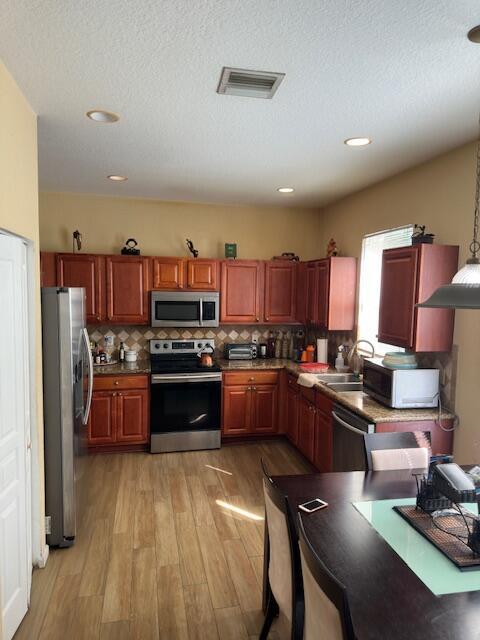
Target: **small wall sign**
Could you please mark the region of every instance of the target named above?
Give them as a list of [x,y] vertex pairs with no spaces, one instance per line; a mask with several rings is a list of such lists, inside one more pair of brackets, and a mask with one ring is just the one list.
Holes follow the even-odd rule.
[[235,243],[225,243],[225,257],[235,259],[237,256],[237,244]]

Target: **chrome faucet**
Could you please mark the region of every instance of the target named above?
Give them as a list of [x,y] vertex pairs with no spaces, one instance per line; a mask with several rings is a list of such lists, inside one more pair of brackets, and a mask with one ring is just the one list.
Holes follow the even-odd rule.
[[363,339],[357,339],[354,343],[348,352],[347,357],[347,361],[349,365],[352,369],[355,376],[359,377],[361,372],[363,372],[363,357],[358,352],[357,347],[360,343],[364,343],[369,345],[371,349],[372,353],[370,357],[375,357],[375,350],[373,344],[367,340]]

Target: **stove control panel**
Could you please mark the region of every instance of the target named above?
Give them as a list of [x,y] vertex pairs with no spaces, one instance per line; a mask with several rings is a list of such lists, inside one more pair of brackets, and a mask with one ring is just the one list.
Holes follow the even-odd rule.
[[213,352],[215,348],[215,343],[213,339],[189,340],[178,340],[156,339],[152,339],[150,342],[150,354],[195,354],[202,350],[211,348]]

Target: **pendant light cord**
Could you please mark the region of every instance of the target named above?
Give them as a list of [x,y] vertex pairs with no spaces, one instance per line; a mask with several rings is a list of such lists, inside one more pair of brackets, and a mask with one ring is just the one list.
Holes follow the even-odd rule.
[[479,133],[477,143],[476,166],[476,179],[475,202],[474,216],[473,239],[470,245],[470,251],[472,255],[472,260],[477,261],[477,254],[480,250],[480,244],[478,240],[479,215],[480,199],[480,117],[479,119]]

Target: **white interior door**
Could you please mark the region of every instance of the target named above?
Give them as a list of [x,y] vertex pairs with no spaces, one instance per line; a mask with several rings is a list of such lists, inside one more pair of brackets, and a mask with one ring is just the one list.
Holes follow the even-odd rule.
[[2,339],[2,356],[0,360],[0,584],[2,623],[4,638],[10,640],[27,611],[31,570],[31,551],[29,547],[31,538],[30,495],[30,437],[28,349],[26,248],[21,239],[0,233],[0,327]]

